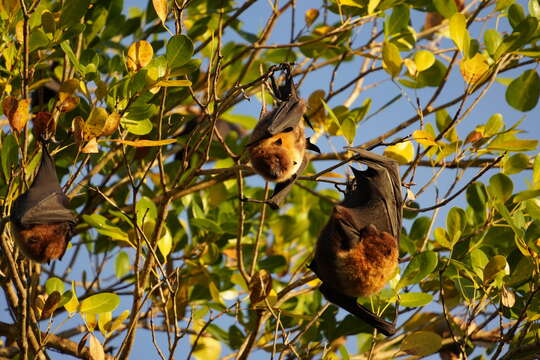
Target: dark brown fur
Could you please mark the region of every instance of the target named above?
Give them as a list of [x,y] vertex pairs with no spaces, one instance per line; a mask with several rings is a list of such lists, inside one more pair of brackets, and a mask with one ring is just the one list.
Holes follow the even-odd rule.
[[68,223],[55,223],[53,224],[38,224],[32,225],[27,228],[23,228],[13,225],[16,242],[24,254],[34,261],[42,263],[61,258],[65,252],[71,235],[71,225]]

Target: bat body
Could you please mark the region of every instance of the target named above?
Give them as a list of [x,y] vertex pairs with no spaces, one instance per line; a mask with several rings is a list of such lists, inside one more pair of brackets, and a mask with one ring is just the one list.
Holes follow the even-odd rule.
[[10,218],[13,225],[14,238],[22,252],[28,257],[37,262],[47,262],[62,257],[72,234],[72,228],[76,223],[76,217],[68,207],[69,201],[59,185],[54,162],[44,145],[42,145],[43,153],[39,169],[30,188],[13,202]]
[[284,85],[277,87],[273,76],[271,77],[273,86],[274,95],[277,100],[277,105],[269,112],[263,115],[253,131],[247,146],[252,166],[255,171],[264,178],[269,181],[277,182],[274,192],[268,202],[272,207],[277,208],[291,189],[297,175],[302,172],[307,165],[307,160],[305,152],[306,148],[316,151],[320,150],[305,138],[303,118],[307,108],[303,99],[299,98],[292,80],[289,64],[281,64],[286,73],[286,79]]
[[394,161],[364,150],[357,150],[356,160],[368,164],[368,169],[364,171],[353,170],[355,176],[348,186],[345,198],[341,203],[335,206],[328,222],[323,229],[318,239],[314,258],[310,267],[322,281],[320,290],[327,299],[374,326],[387,335],[395,333],[393,325],[381,319],[356,302],[357,297],[372,295],[380,291],[393,275],[398,264],[402,203],[398,165]]

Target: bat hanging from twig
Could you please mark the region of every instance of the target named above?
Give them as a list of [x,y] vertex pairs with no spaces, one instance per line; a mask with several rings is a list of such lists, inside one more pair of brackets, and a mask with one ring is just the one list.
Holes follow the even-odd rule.
[[319,236],[313,261],[309,266],[323,282],[319,289],[326,299],[353,314],[388,336],[395,333],[395,326],[379,317],[357,302],[357,297],[368,296],[379,292],[395,273],[398,264],[399,246],[402,218],[402,198],[398,164],[392,160],[365,150],[356,150],[355,160],[368,165],[367,171],[360,171],[353,168],[354,178],[348,184],[344,200],[334,207],[331,217]]
[[[251,163],[255,171],[268,181],[273,181],[277,183],[273,193],[267,202],[272,208],[278,208],[290,191],[297,177],[305,168],[308,162],[305,152],[305,148],[320,152],[318,147],[305,138],[304,131],[304,120],[306,109],[306,104],[298,95],[293,81],[290,64],[284,63],[272,68],[270,76],[273,94],[277,101],[277,105],[269,112],[263,115],[253,131],[247,146],[249,152]],[[274,77],[274,72],[280,70],[285,72],[285,81],[281,86],[277,86]]]
[[13,202],[10,218],[15,239],[17,244],[24,254],[33,260],[39,262],[48,262],[62,257],[65,252],[68,243],[72,235],[72,229],[76,222],[75,214],[68,207],[70,202],[59,185],[59,181],[56,173],[55,164],[44,143],[42,141],[42,156],[39,169],[30,188]]

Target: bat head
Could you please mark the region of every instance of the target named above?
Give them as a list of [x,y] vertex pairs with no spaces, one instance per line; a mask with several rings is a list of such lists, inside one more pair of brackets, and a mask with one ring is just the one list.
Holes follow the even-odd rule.
[[32,225],[26,228],[22,228],[16,225],[14,231],[16,242],[23,253],[34,261],[42,263],[57,259],[62,257],[66,250],[67,246],[72,234],[72,224],[65,222],[61,223],[47,224],[40,224]]
[[[291,64],[287,63],[281,63],[275,70],[271,72],[270,77],[272,84],[272,90],[276,98],[281,101],[284,102],[288,101],[292,98],[297,98],[296,88],[293,81],[291,69]],[[285,72],[285,79],[284,83],[278,86],[274,77],[274,73],[278,70],[281,70]]]

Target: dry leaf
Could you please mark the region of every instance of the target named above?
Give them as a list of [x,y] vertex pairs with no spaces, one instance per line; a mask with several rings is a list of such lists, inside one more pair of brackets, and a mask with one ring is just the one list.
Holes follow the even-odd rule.
[[105,359],[105,355],[104,350],[102,345],[99,341],[94,335],[90,335],[89,340],[89,355],[92,360],[103,360]]
[[265,299],[269,295],[272,288],[272,279],[270,274],[265,270],[263,269],[254,274],[250,281],[249,287],[250,293],[250,300],[253,305]]
[[106,125],[107,120],[109,116],[108,112],[103,108],[97,107],[92,109],[89,116],[85,123],[84,133],[85,139],[95,138],[101,136]]
[[77,354],[81,355],[81,354],[83,350],[87,340],[90,335],[90,333],[86,333],[81,339],[78,344],[77,350]]
[[68,112],[73,110],[77,107],[80,102],[80,101],[79,97],[68,93],[63,92],[59,92],[59,100],[57,106],[58,110],[63,113]]
[[14,96],[9,96],[4,99],[2,105],[4,114],[6,115],[9,121],[11,127],[14,132],[20,133],[25,126],[28,121],[30,116],[29,107],[30,103],[28,99],[18,100]]
[[148,42],[144,40],[140,40],[130,45],[128,49],[127,56],[127,66],[130,71],[137,71],[149,64],[152,59],[153,55],[153,50],[152,46]]
[[510,308],[514,306],[515,302],[515,294],[504,286],[503,285],[501,295],[501,299],[503,306],[508,307]]
[[80,152],[88,154],[93,153],[97,153],[99,152],[96,138],[91,138],[83,148]]
[[406,67],[409,74],[414,77],[417,73],[417,66],[415,62],[412,60],[407,58],[403,60],[403,62]]
[[311,8],[307,10],[306,11],[304,17],[305,18],[305,22],[308,27],[312,25],[314,21],[318,18],[319,14],[319,10],[315,8]]
[[36,137],[47,138],[52,134],[54,134],[55,130],[55,125],[54,120],[50,112],[39,112],[32,118],[33,126],[33,132]]
[[57,291],[53,291],[47,298],[43,307],[43,309],[41,315],[41,319],[45,319],[50,318],[56,309],[61,299],[61,294]]
[[117,129],[119,125],[121,117],[117,112],[112,112],[107,118],[105,124],[103,128],[100,136],[108,136],[113,134]]
[[76,144],[80,145],[84,140],[84,135],[85,123],[84,119],[80,116],[76,116],[72,121],[72,130]]

